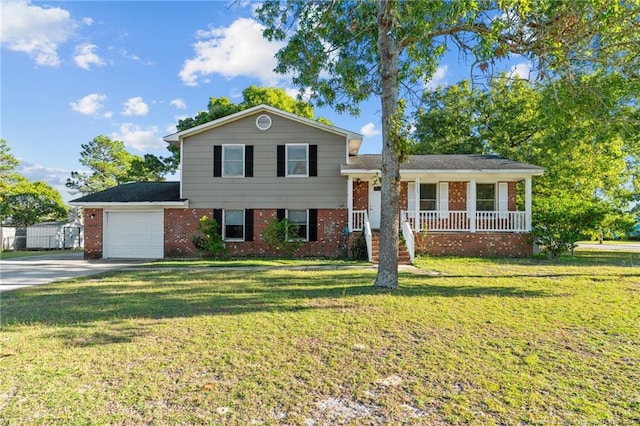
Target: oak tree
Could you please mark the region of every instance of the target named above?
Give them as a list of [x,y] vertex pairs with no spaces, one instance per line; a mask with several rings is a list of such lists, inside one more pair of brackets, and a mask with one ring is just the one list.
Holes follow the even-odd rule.
[[532,60],[541,76],[553,76],[576,70],[603,66],[623,72],[637,73],[639,59],[636,53],[638,38],[638,2],[611,2],[607,0],[585,0],[578,2],[561,2],[550,0],[457,1],[450,2],[422,1],[355,1],[267,0],[257,9],[257,16],[266,26],[263,34],[268,39],[288,42],[277,54],[277,72],[289,75],[301,92],[310,90],[319,105],[331,105],[338,111],[358,112],[358,104],[372,96],[380,98],[382,119],[382,204],[379,266],[374,286],[394,289],[398,287],[397,257],[399,224],[398,209],[400,186],[399,166],[409,153],[408,132],[404,114],[407,93],[430,81],[446,51],[452,47],[474,58],[479,69],[486,72],[494,61],[516,54]]

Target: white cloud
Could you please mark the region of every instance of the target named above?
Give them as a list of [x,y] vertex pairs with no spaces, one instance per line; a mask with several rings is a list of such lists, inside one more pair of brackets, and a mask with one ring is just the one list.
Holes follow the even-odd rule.
[[381,135],[381,133],[382,133],[380,129],[376,129],[374,123],[370,122],[363,126],[360,130],[360,131],[363,136],[370,137]]
[[85,115],[93,115],[97,114],[107,100],[107,95],[101,94],[93,93],[95,94],[90,94],[82,98],[75,102],[70,103],[71,108],[75,111]]
[[26,0],[9,0],[2,3],[0,38],[0,44],[12,51],[23,52],[34,58],[38,65],[49,66],[58,66],[61,62],[57,50],[59,46],[69,40],[77,28],[77,23],[72,19],[70,14],[67,10],[56,7],[43,7],[32,5]]
[[519,63],[511,67],[509,78],[518,78],[526,80],[530,79],[532,69],[531,68],[531,63]]
[[446,79],[448,71],[448,65],[438,66],[435,72],[430,81],[426,84],[426,88],[430,89],[434,89],[438,87],[446,84]]
[[55,168],[43,166],[44,165],[29,162],[21,161],[17,171],[31,181],[43,181],[58,191],[65,202],[70,200],[71,197],[65,185],[67,180],[70,176],[71,170],[60,168]]
[[186,109],[186,104],[182,98],[178,98],[170,101],[170,105],[175,107],[175,108],[183,110]]
[[134,115],[143,116],[149,112],[149,108],[147,104],[143,101],[142,97],[135,97],[128,100],[124,105],[125,107],[122,114],[126,116],[130,116]]
[[94,54],[94,49],[97,49],[97,45],[86,43],[75,47],[75,53],[74,60],[77,66],[84,69],[89,70],[92,65],[103,66],[106,64],[95,52]]
[[151,150],[164,148],[166,145],[161,136],[158,135],[158,128],[155,126],[151,126],[145,129],[131,123],[124,123],[120,125],[119,130],[111,135],[111,139],[121,140],[127,147],[131,147],[141,152],[147,152]]
[[219,74],[229,79],[238,76],[257,78],[262,84],[270,86],[276,85],[284,79],[272,72],[276,65],[275,54],[285,43],[272,43],[263,38],[262,33],[264,27],[252,19],[240,18],[235,21],[228,27],[222,27],[214,28],[208,31],[201,30],[196,33],[199,40],[193,46],[196,56],[185,61],[179,75],[184,83],[191,86],[197,86],[200,80],[211,74]]

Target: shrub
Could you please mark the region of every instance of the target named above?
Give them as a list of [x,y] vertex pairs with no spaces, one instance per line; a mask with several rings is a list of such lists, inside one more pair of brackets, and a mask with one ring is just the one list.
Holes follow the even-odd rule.
[[268,224],[262,231],[262,239],[266,242],[271,245],[274,250],[280,255],[285,255],[290,257],[301,245],[303,241],[299,238],[295,237],[299,235],[300,227],[293,223],[289,219],[286,218],[282,219],[275,219]]
[[226,254],[226,246],[221,235],[219,226],[216,220],[204,216],[199,220],[198,227],[199,234],[192,236],[192,243],[200,253],[202,256],[203,253],[209,256],[220,256]]
[[351,243],[351,247],[350,251],[352,259],[357,260],[368,260],[368,254],[364,232],[360,232],[355,234]]
[[537,204],[533,216],[534,225],[533,233],[541,247],[541,251],[546,253],[550,259],[556,259],[565,251],[573,251],[577,245],[576,243],[585,235],[588,230],[596,228],[602,221],[606,214],[606,209],[599,201],[582,200],[567,196],[554,196],[541,199]]

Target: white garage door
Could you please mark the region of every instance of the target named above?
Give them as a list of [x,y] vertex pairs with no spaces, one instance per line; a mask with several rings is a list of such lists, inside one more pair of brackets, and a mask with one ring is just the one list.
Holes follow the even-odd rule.
[[104,233],[105,239],[104,244],[105,250],[103,254],[105,258],[163,258],[164,235],[163,220],[163,211],[148,211],[146,212],[107,212],[104,227]]

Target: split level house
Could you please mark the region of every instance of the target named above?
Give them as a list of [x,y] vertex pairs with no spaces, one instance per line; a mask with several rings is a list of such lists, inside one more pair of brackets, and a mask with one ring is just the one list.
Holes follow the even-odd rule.
[[[299,226],[299,238],[304,241],[297,252],[297,256],[345,257],[355,234],[366,234],[370,261],[375,259],[375,234],[380,225],[381,205],[381,155],[358,155],[363,135],[295,115],[269,106],[261,105],[165,137],[165,141],[181,148],[180,182],[148,182],[128,183],[73,200],[70,204],[84,208],[85,258],[165,258],[198,256],[191,238],[198,233],[198,221],[204,216],[217,219],[229,256],[267,256],[276,254],[262,236],[262,230],[275,219],[286,218]],[[543,173],[543,168],[488,155],[415,155],[401,165],[401,198],[397,215],[410,256],[420,252],[436,255],[525,256],[532,254],[533,244],[531,237],[532,178]]]

